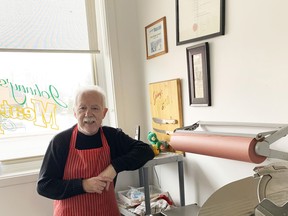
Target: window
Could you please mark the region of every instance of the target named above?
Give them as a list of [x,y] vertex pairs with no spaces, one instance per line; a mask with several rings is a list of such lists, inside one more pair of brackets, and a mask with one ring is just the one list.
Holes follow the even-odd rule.
[[[74,98],[74,92],[79,85],[99,83],[107,92],[109,111],[104,123],[106,125],[117,126],[112,79],[113,79],[109,61],[111,61],[108,49],[108,39],[105,22],[105,1],[101,0],[95,0],[97,3],[98,17],[101,11],[100,20],[97,17],[99,36],[95,41],[91,39],[96,37],[96,30],[93,28],[95,20],[93,20],[95,9],[93,0],[65,0],[60,2],[62,8],[73,3],[73,11],[78,7],[76,3],[83,2],[80,7],[82,16],[83,14],[90,18],[87,22],[87,34],[89,31],[89,38],[84,44],[88,45],[88,49],[82,47],[74,51],[68,47],[56,48],[37,46],[48,42],[37,43],[36,49],[25,46],[32,43],[24,43],[24,38],[28,38],[29,34],[22,37],[23,41],[19,40],[14,47],[8,47],[7,38],[15,35],[11,31],[19,29],[14,26],[14,20],[8,13],[6,19],[6,24],[1,23],[4,16],[0,9],[0,24],[6,28],[0,28],[0,33],[5,30],[6,37],[0,34],[0,120],[0,163],[4,161],[38,156],[44,154],[51,138],[57,133],[72,126],[76,121],[73,115],[72,109],[72,105]],[[14,7],[19,8],[19,4],[23,2],[18,0],[5,0],[6,7],[0,8]],[[35,9],[34,2],[46,2],[48,1],[25,1],[26,9],[30,7]],[[39,33],[34,28],[30,35],[36,35]],[[65,41],[65,36],[74,35],[70,33],[58,39]],[[49,9],[49,17],[56,18],[51,15],[54,11]],[[101,73],[95,73],[96,68],[100,68]],[[98,52],[98,42],[102,52]],[[46,18],[39,15],[37,19]],[[86,4],[86,8],[82,6],[84,1]],[[79,31],[74,25],[74,31]],[[40,4],[39,8],[45,7]],[[48,28],[54,28],[53,25]],[[50,22],[54,24],[58,22]],[[54,0],[48,0],[54,2]]]

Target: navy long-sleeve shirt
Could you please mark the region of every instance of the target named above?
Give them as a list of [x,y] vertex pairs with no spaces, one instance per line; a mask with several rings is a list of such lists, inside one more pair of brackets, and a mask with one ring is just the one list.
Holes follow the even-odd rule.
[[[72,127],[56,135],[51,141],[48,147],[40,170],[38,183],[37,184],[37,190],[39,194],[48,198],[58,200],[65,199],[77,195],[85,193],[82,184],[82,179],[63,180],[64,170],[69,151],[70,141],[73,129],[75,126]],[[143,166],[148,161],[154,158],[154,153],[149,145],[141,141],[133,139],[127,135],[120,129],[104,126],[102,128],[110,148],[111,159],[111,163],[117,173],[126,170],[135,170]],[[98,133],[92,136],[87,136],[78,131],[76,143],[76,148],[82,150],[102,147],[102,143],[100,133],[100,129]],[[116,177],[114,183],[116,183]]]

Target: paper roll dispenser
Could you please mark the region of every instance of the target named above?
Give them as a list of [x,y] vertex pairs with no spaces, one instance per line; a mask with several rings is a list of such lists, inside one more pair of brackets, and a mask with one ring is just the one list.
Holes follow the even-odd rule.
[[[288,160],[288,153],[286,152],[270,149],[270,145],[281,138],[286,136],[288,132],[288,125],[278,124],[241,123],[210,122],[204,122],[200,121],[192,125],[176,129],[171,135],[169,144],[176,150],[181,151],[206,155],[242,161],[254,163],[262,163],[267,157]],[[206,128],[209,126],[220,126],[227,127],[235,126],[244,127],[273,128],[272,131],[263,132],[255,134],[232,133],[212,132],[206,130],[200,131],[196,131],[199,127]]]

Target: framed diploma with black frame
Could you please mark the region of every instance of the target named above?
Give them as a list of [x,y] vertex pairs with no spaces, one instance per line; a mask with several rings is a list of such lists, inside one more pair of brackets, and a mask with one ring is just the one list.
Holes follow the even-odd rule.
[[189,89],[189,101],[191,106],[211,106],[210,77],[209,51],[209,46],[208,41],[204,43],[200,44],[186,48],[187,60],[188,79]]
[[222,35],[224,35],[225,19],[225,0],[176,0],[176,44],[179,45],[189,43],[206,39]]

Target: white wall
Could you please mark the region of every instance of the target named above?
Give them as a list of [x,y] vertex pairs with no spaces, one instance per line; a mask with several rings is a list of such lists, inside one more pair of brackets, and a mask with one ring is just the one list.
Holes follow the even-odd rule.
[[[286,22],[288,15],[286,11],[288,4],[286,0],[271,1],[256,0],[252,1],[244,0],[240,1],[234,0],[226,1],[226,28],[225,35],[213,38],[205,41],[209,42],[210,52],[212,107],[189,107],[186,53],[186,48],[204,41],[196,42],[176,47],[175,0],[122,0],[116,1],[117,31],[119,38],[119,51],[121,78],[121,90],[123,94],[121,98],[125,104],[123,109],[126,120],[124,127],[129,128],[133,126],[135,119],[143,120],[144,134],[151,130],[151,119],[149,103],[148,83],[178,78],[182,79],[182,88],[184,124],[189,125],[199,120],[212,121],[281,123],[288,123],[286,95],[288,91],[288,85],[286,84],[288,67],[287,58],[288,43],[286,41],[288,34],[288,28]],[[211,194],[220,187],[230,182],[253,174],[252,169],[257,165],[248,163],[222,159],[188,153],[185,162],[186,203],[198,202],[201,206]],[[145,26],[164,16],[167,18],[168,41],[169,53],[146,61],[144,30]],[[172,164],[157,168],[162,188],[170,191],[175,199],[179,200],[177,188],[170,185],[178,185],[178,179],[174,176],[177,166]],[[146,115],[144,119],[139,117],[142,113]],[[139,97],[144,96],[143,102]],[[140,46],[138,50],[135,46]]]
[[52,204],[53,206],[52,200],[47,199],[38,195],[36,191],[36,182],[38,177],[38,173],[34,172],[28,175],[26,174],[20,174],[17,176],[10,177],[8,176],[1,176],[0,181],[0,209],[1,215],[6,216],[50,216],[53,214],[52,209]]
[[142,73],[141,73],[139,53],[141,52],[139,45],[139,32],[134,29],[138,27],[137,18],[136,1],[124,0],[119,1],[111,0],[106,1],[109,27],[110,41],[112,52],[113,66],[115,86],[116,102],[118,117],[118,126],[124,129],[129,135],[134,136],[136,125],[140,125],[142,130],[145,126],[146,113],[145,106],[145,101],[141,96],[144,90]]

